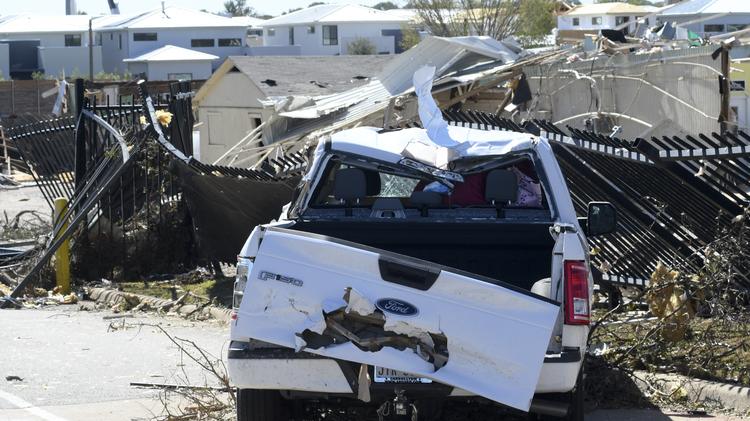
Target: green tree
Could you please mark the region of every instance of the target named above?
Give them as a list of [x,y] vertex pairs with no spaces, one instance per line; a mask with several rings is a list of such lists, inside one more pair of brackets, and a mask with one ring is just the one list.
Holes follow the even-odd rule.
[[375,9],[380,10],[387,10],[398,9],[399,7],[394,3],[390,1],[383,1],[371,6]]
[[316,2],[311,3],[307,6],[309,7],[307,8],[316,6],[319,5],[323,5],[327,3],[323,2],[316,1]]
[[77,15],[88,15],[86,11],[80,10],[78,12],[77,10]]
[[301,8],[291,8],[281,14],[284,15],[295,12],[303,9]]
[[415,26],[407,24],[403,24],[401,29],[402,33],[402,38],[400,44],[401,47],[404,51],[409,49],[417,44],[422,40],[417,29]]
[[552,30],[556,25],[554,12],[555,4],[555,0],[524,0],[521,5],[519,12],[519,24],[517,33],[523,40],[525,44],[534,44],[544,39]]
[[254,14],[253,8],[247,5],[247,0],[228,0],[224,2],[225,12],[232,16],[246,16]]
[[347,45],[347,53],[351,55],[372,55],[376,54],[376,47],[372,42],[365,38],[357,37]]

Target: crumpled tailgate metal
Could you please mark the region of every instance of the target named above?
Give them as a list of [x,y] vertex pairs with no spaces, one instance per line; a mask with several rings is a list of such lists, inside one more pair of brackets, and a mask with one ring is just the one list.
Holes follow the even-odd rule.
[[527,411],[537,383],[552,330],[559,313],[559,304],[547,299],[513,287],[495,285],[480,277],[420,260],[323,236],[279,228],[269,228],[265,232],[247,284],[234,331],[241,335],[282,346],[334,358],[390,368],[423,376],[480,395],[511,407]]

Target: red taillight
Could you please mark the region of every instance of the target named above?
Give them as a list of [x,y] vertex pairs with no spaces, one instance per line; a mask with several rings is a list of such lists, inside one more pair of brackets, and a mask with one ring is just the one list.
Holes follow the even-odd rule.
[[588,325],[590,320],[589,290],[588,281],[588,271],[585,262],[581,261],[564,261],[564,268],[565,302],[565,324],[576,325]]

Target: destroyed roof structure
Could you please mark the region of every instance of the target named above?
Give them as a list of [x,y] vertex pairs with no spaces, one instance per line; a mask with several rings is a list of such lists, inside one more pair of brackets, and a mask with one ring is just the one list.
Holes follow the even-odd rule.
[[326,56],[318,57],[304,56],[230,56],[196,94],[196,102],[200,102],[226,73],[239,72],[249,79],[268,97],[307,96],[313,97],[340,93],[366,84],[368,80],[375,76],[391,58],[387,56],[363,56],[351,55],[349,56]]

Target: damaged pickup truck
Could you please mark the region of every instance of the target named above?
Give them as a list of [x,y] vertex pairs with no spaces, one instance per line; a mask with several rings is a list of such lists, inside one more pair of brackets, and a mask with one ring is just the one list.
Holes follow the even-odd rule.
[[364,127],[339,132],[319,143],[308,171],[280,221],[254,228],[239,256],[228,363],[230,381],[239,389],[237,405],[239,421],[294,420],[294,411],[309,402],[366,408],[384,419],[435,419],[442,403],[450,399],[476,399],[536,413],[582,420],[582,365],[589,327],[592,285],[586,236],[614,231],[615,213],[610,203],[589,203],[588,218],[577,219],[566,184],[548,141],[528,134],[450,126],[419,110],[426,129],[382,130]]

